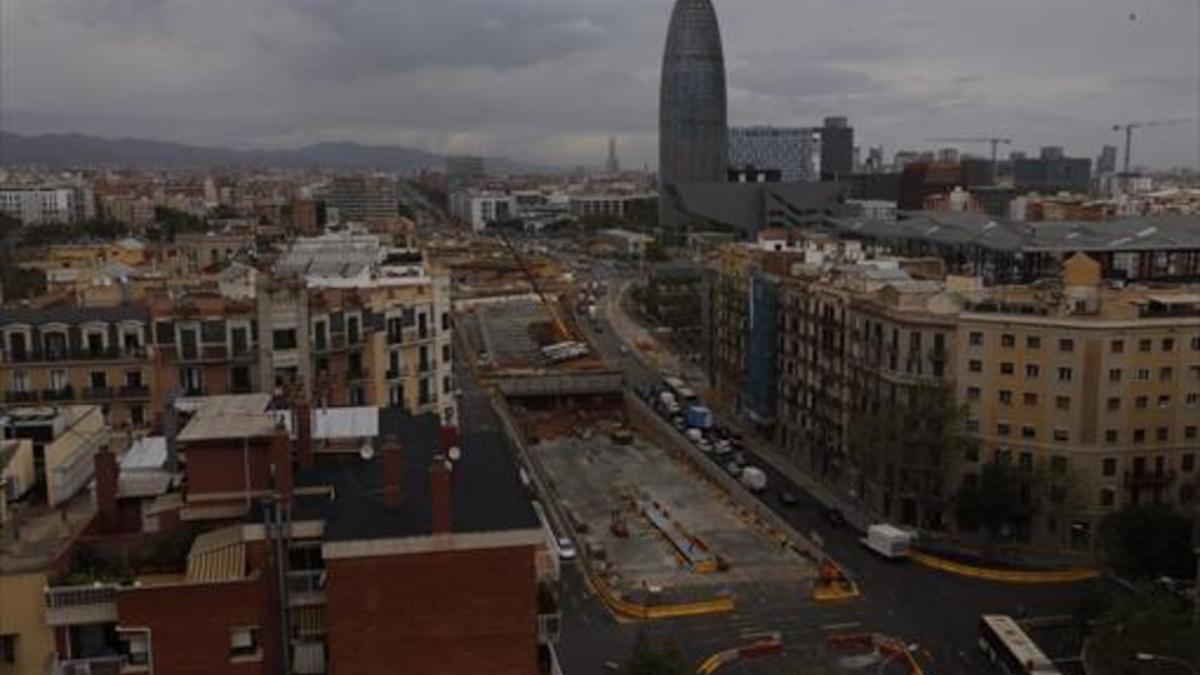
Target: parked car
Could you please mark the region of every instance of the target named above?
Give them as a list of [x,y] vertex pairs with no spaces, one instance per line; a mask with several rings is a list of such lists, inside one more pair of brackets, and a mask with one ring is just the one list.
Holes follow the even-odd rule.
[[743,470],[741,466],[740,466],[734,462],[729,462],[724,467],[727,472],[731,475],[735,477],[740,476]]
[[825,509],[822,514],[823,517],[830,526],[837,529],[844,528],[847,524],[846,518],[840,509],[831,507]]
[[576,551],[573,544],[569,538],[565,537],[558,537],[555,542],[558,556],[564,561],[574,560],[576,556]]
[[780,490],[778,493],[778,497],[781,504],[791,507],[797,505],[798,501],[795,494],[787,490]]
[[748,464],[748,460],[744,453],[740,452],[736,452],[733,457],[733,461],[740,466],[744,467]]
[[724,456],[729,454],[733,452],[733,449],[730,445],[728,441],[720,441],[715,444],[716,452],[719,456]]
[[710,453],[713,451],[713,447],[711,443],[704,439],[700,439],[696,444],[697,448],[706,453]]

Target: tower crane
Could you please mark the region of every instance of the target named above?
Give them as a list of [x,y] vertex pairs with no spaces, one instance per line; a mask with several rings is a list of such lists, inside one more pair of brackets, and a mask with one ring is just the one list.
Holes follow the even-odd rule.
[[994,175],[998,175],[998,145],[1011,145],[1013,141],[1009,138],[999,137],[991,137],[944,138],[924,139],[928,142],[951,143],[967,144],[968,143],[988,143],[991,147],[991,158]]
[[1131,148],[1133,131],[1137,129],[1177,125],[1190,122],[1192,118],[1176,118],[1178,119],[1160,120],[1113,125],[1112,131],[1117,132],[1123,131],[1125,135],[1125,143],[1123,173],[1128,175],[1130,171],[1131,155]]

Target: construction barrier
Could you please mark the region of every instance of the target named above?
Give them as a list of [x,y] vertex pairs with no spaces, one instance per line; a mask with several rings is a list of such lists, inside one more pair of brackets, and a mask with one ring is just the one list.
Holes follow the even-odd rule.
[[813,598],[819,602],[832,602],[849,600],[860,597],[861,593],[857,586],[844,572],[838,565],[830,560],[826,560],[819,566],[817,579],[813,582]]
[[1099,574],[1095,569],[1082,568],[1059,570],[1014,570],[986,568],[949,560],[914,550],[909,556],[915,561],[930,568],[955,575],[1003,583],[1022,584],[1063,584],[1076,583],[1096,578]]
[[699,665],[696,671],[698,675],[710,675],[725,666],[741,659],[750,659],[779,653],[783,651],[783,644],[779,633],[773,633],[738,647],[724,650],[709,657]]
[[711,615],[732,612],[736,606],[733,598],[726,596],[690,603],[679,603],[659,605],[644,605],[628,601],[612,591],[603,580],[589,571],[589,581],[599,597],[609,609],[622,618],[640,620],[652,620]]

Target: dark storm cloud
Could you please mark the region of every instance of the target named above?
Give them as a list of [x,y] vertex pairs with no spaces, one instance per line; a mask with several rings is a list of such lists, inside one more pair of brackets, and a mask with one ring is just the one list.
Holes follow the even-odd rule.
[[[671,0],[0,0],[0,126],[19,132],[75,131],[237,145],[292,146],[322,140],[409,144],[437,151],[468,151],[574,164],[601,162],[607,137],[616,133],[626,165],[655,162],[658,72]],[[1100,144],[1113,141],[1111,125],[1122,121],[1198,116],[1196,95],[1200,55],[1199,6],[1191,0],[716,0],[728,65],[731,124],[814,124],[829,113],[850,115],[864,144],[883,144],[890,150],[920,145],[921,137],[992,132],[1011,134],[1025,150],[1044,143],[1063,144],[1077,154],[1095,155]],[[1196,162],[1196,128],[1184,125],[1143,134],[1138,155],[1161,165]]]

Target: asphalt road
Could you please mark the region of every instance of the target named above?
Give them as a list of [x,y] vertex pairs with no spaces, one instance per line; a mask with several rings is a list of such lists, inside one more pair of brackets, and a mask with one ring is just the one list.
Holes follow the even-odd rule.
[[[929,672],[941,675],[987,673],[989,668],[976,647],[978,617],[985,613],[1001,613],[1022,616],[1069,615],[1077,603],[1091,591],[1092,583],[1065,585],[1009,585],[964,578],[938,572],[909,561],[887,561],[866,550],[859,541],[859,534],[851,529],[833,529],[821,516],[823,505],[811,494],[747,450],[748,460],[767,471],[770,488],[762,499],[802,533],[817,532],[829,554],[843,566],[859,584],[865,596],[851,605],[857,609],[846,615],[847,623],[858,622],[862,628],[876,630],[919,645],[930,666]],[[631,346],[625,346],[605,315],[601,314],[601,331],[591,334],[593,343],[610,363],[618,364],[632,387],[661,381],[661,377],[634,356]],[[599,276],[613,286],[624,275],[617,269],[598,267]],[[795,506],[785,506],[777,498],[780,488],[789,491],[798,498]],[[788,607],[764,607],[766,614],[787,617]],[[721,629],[720,617],[704,620],[736,638],[737,630]],[[832,625],[823,622],[805,624],[808,629]],[[568,633],[563,647],[572,646],[572,635]],[[671,635],[671,626],[655,626]],[[1051,654],[1052,658],[1071,656]]]

